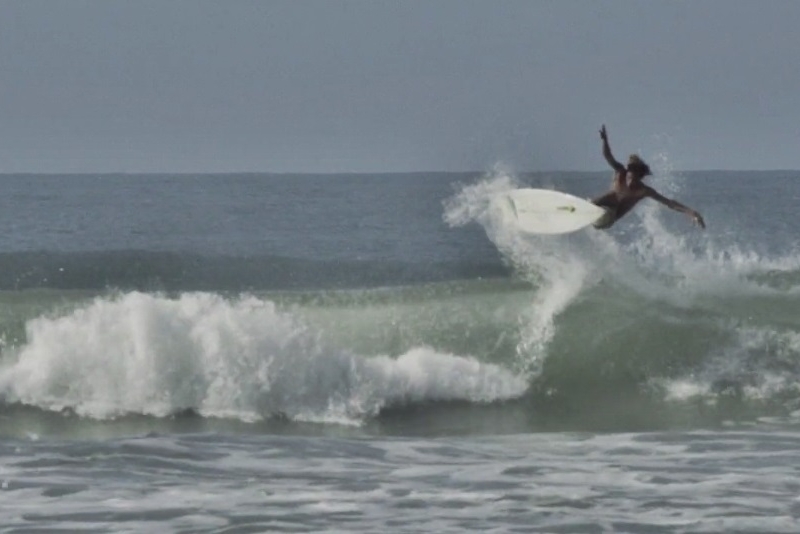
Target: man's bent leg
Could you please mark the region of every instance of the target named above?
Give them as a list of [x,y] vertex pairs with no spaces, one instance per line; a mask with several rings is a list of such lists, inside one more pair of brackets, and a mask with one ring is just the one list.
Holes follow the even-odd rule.
[[597,229],[607,229],[611,227],[616,221],[616,217],[614,211],[608,208],[603,208],[605,212],[602,216],[593,223],[592,222],[592,226]]

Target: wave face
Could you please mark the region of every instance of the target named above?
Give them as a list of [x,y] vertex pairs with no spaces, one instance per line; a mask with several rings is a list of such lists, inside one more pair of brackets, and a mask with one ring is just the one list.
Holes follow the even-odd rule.
[[[0,371],[0,394],[5,412],[23,406],[44,412],[59,411],[106,422],[135,415],[162,418],[195,413],[203,418],[249,422],[282,421],[412,428],[424,425],[442,429],[460,421],[470,431],[523,431],[542,429],[632,429],[695,426],[779,416],[793,420],[800,409],[800,252],[788,239],[764,248],[734,232],[694,230],[681,216],[653,204],[643,204],[612,232],[587,231],[556,238],[518,234],[488,209],[492,194],[526,185],[511,173],[498,170],[458,188],[443,202],[443,223],[457,233],[460,228],[481,228],[501,261],[455,263],[437,270],[427,263],[363,263],[287,260],[283,280],[276,276],[277,257],[240,258],[231,264],[219,257],[186,275],[180,268],[189,256],[106,253],[51,255],[41,261],[32,253],[5,256],[28,266],[7,270],[0,294],[0,328],[4,340]],[[49,265],[48,283],[17,287],[8,272],[22,273]],[[683,179],[657,172],[659,190],[680,199]],[[140,288],[154,270],[163,275],[152,287]],[[118,272],[126,272],[110,283],[96,272]],[[177,261],[175,279],[163,276],[170,261]],[[725,212],[706,219],[724,228]],[[72,274],[77,277],[60,285],[52,280]],[[159,267],[135,269],[151,260]],[[326,287],[313,287],[322,275]]]

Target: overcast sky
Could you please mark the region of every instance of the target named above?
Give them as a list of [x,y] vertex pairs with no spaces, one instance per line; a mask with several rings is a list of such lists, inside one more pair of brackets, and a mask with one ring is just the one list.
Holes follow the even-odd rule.
[[484,170],[500,162],[518,170],[602,170],[597,129],[605,121],[615,153],[620,159],[637,150],[648,159],[663,152],[678,169],[800,169],[800,1],[703,0],[699,1],[541,0],[320,1],[48,0],[0,0],[0,172],[399,171],[428,170]]

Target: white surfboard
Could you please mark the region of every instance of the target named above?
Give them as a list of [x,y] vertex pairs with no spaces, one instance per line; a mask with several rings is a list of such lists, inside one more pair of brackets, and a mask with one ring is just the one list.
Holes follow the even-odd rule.
[[599,220],[605,213],[604,209],[586,200],[555,190],[524,188],[501,193],[491,200],[492,208],[499,210],[505,223],[514,223],[520,230],[530,233],[539,234],[561,234],[577,231]]

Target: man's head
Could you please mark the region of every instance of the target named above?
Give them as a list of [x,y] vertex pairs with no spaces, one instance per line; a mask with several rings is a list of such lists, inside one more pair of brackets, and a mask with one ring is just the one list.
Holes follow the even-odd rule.
[[636,154],[630,155],[628,160],[627,169],[633,178],[640,180],[647,176],[652,174],[648,165]]

